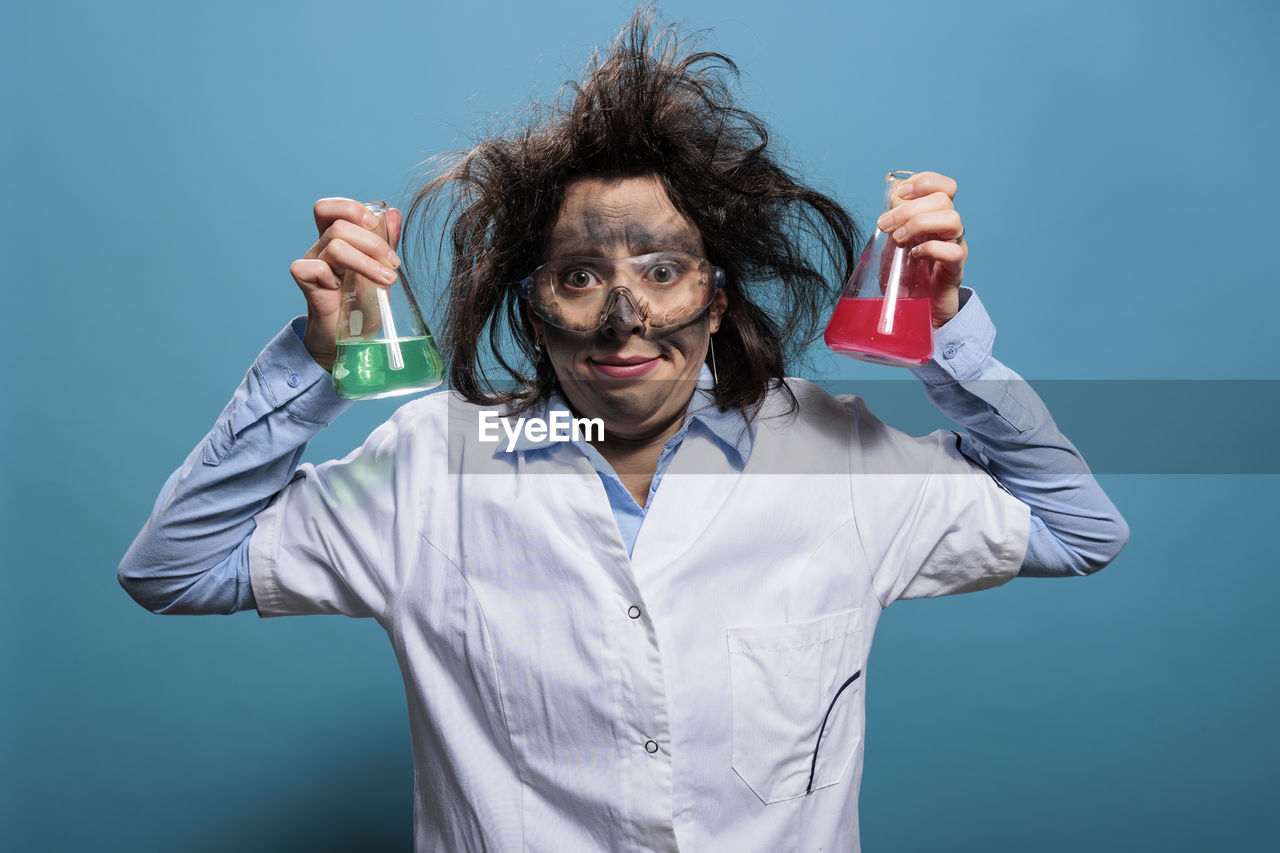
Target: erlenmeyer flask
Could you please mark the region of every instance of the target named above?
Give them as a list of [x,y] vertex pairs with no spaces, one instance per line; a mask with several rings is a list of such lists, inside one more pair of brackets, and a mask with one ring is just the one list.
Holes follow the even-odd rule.
[[[915,366],[927,363],[932,355],[931,283],[924,264],[911,258],[908,249],[898,245],[889,234],[877,228],[873,238],[864,251],[837,304],[824,334],[825,342],[833,351],[856,359],[897,366]],[[914,172],[897,171],[887,174],[883,213],[890,211],[894,187],[913,176]]]
[[[444,379],[444,364],[412,293],[401,279],[388,286],[378,284],[348,269],[343,276],[332,379],[335,390],[340,396],[351,399],[370,399],[421,392],[438,386]],[[388,208],[384,202],[367,202],[363,205],[378,218],[372,231],[387,239],[385,215]]]

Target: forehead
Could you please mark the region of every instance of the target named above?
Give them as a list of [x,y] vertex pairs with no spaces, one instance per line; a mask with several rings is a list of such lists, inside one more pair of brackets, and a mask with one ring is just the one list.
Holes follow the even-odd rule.
[[680,249],[693,254],[703,254],[702,242],[697,230],[672,204],[660,179],[654,176],[613,179],[590,177],[576,178],[567,185],[562,206],[550,232],[547,250],[548,256],[581,255],[607,257],[633,256],[661,249]]

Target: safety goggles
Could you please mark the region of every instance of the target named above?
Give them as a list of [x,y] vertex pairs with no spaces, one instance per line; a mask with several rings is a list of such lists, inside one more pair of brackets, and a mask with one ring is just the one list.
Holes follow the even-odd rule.
[[617,307],[624,291],[632,307],[647,326],[654,328],[675,327],[692,320],[708,307],[725,281],[724,271],[702,258],[680,252],[656,252],[627,258],[561,257],[545,262],[519,283],[521,297],[528,301],[535,314],[551,325],[570,331],[589,332],[599,329]]

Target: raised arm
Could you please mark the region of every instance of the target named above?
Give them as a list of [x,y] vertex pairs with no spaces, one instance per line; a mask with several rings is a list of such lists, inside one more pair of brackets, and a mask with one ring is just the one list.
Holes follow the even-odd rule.
[[978,297],[965,287],[960,312],[934,334],[935,354],[932,362],[912,372],[925,383],[927,395],[944,414],[966,429],[958,438],[960,452],[988,470],[1003,487],[1030,507],[1032,516],[1027,550],[1020,576],[1065,576],[1089,574],[1110,563],[1128,541],[1128,526],[1098,483],[1078,451],[1057,427],[1046,407],[1028,383],[991,355],[995,330]]
[[307,442],[347,405],[330,389],[328,372],[334,355],[341,275],[348,269],[389,286],[400,262],[392,247],[398,242],[402,214],[393,208],[386,213],[390,243],[369,229],[376,223],[363,205],[351,199],[324,198],[312,207],[319,238],[306,254],[291,265],[290,272],[307,302],[307,318],[298,318],[263,350],[210,432],[164,486],[149,519],[118,567],[119,582],[141,604],[156,613],[229,613],[256,605],[249,578],[248,541],[255,527],[253,517],[291,481]]
[[934,359],[914,372],[926,385],[928,397],[966,432],[959,439],[961,452],[988,470],[1009,492],[1031,507],[1032,517],[1027,553],[1020,574],[1038,576],[1086,575],[1103,567],[1117,555],[1128,539],[1128,526],[1102,490],[1077,450],[1058,428],[1041,400],[1024,380],[991,356],[995,330],[977,297],[960,285],[968,250],[959,213],[955,209],[956,181],[938,173],[922,172],[896,188],[893,208],[876,223],[900,244],[911,246],[911,262],[924,266],[933,283]]
[[147,521],[118,568],[118,580],[134,599],[154,613],[228,613],[256,606],[249,581],[248,540],[255,527],[253,518],[292,478],[308,441],[349,404],[331,391],[328,374],[317,365],[301,341],[306,319],[299,317],[262,351],[212,429],[165,484]]

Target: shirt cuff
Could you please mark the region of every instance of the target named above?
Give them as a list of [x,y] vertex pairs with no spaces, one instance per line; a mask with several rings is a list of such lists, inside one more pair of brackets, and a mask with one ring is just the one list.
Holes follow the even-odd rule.
[[313,423],[327,424],[348,408],[352,402],[337,395],[332,386],[331,375],[316,363],[302,342],[306,326],[306,316],[298,316],[277,335],[259,355],[254,365],[264,385],[266,394],[278,409],[287,405],[290,414]]
[[933,332],[933,354],[930,363],[912,369],[912,373],[920,380],[931,385],[947,384],[968,378],[978,372],[985,361],[991,356],[995,335],[995,327],[976,293],[970,288],[961,286],[960,291],[960,309],[947,323]]

